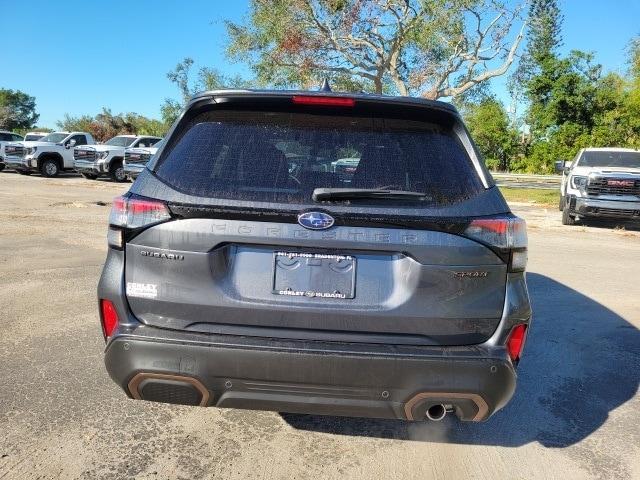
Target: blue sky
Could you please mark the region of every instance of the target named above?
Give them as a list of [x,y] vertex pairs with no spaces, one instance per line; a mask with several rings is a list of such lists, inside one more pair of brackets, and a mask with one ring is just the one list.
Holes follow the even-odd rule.
[[[110,107],[114,113],[133,111],[147,116],[158,117],[160,104],[167,97],[177,97],[177,91],[165,76],[185,56],[193,57],[197,64],[215,67],[226,73],[246,73],[245,67],[228,63],[224,55],[225,33],[223,19],[239,20],[246,13],[248,1],[163,0],[57,1],[34,0],[17,3],[11,0],[0,0],[0,5],[5,4],[2,26],[3,45],[0,68],[0,87],[22,90],[36,97],[41,126],[55,127],[55,123],[67,112],[74,115],[98,113],[103,105]],[[579,49],[594,52],[597,60],[608,70],[625,71],[625,48],[631,38],[640,33],[640,1],[636,0],[560,0],[564,15],[564,50]],[[505,94],[502,81],[494,81],[494,89],[502,98]],[[15,21],[9,21],[9,16],[15,16]]]

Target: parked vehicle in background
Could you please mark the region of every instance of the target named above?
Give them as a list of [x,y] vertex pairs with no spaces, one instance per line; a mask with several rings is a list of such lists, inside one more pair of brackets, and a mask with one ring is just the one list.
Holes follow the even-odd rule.
[[24,141],[37,141],[48,135],[48,132],[27,132],[24,137]]
[[80,145],[95,144],[93,137],[88,132],[53,132],[36,141],[26,141],[10,144],[5,147],[7,165],[13,168],[22,174],[30,174],[34,172],[39,172],[46,177],[56,177],[61,171],[73,169],[73,146]]
[[615,219],[625,221],[640,221],[640,151],[631,149],[617,148],[587,148],[581,150],[571,163],[562,161],[556,162],[556,171],[562,171],[561,195],[559,208],[562,212],[562,224],[573,225],[579,222],[584,222],[591,218]]
[[[516,374],[531,315],[525,276],[527,241],[525,222],[514,216],[479,157],[455,107],[444,102],[376,95],[309,92],[220,90],[196,95],[162,146],[125,195],[114,200],[109,222],[107,258],[98,287],[100,317],[106,342],[105,363],[110,376],[131,398],[180,404],[413,420],[441,420],[449,411],[464,420],[483,421],[507,403],[515,390]],[[333,163],[343,158],[348,151],[352,168],[331,170]]]
[[163,141],[159,141],[153,146],[149,148],[129,148],[125,150],[123,165],[125,174],[130,180],[135,180],[139,174],[143,171],[149,161],[158,151],[162,146]]
[[5,144],[13,142],[18,142],[23,140],[23,137],[21,135],[8,131],[4,130],[0,130],[0,171],[2,171],[5,167],[4,159],[5,155]]
[[120,135],[112,138],[103,144],[99,144],[88,146],[82,146],[74,148],[74,168],[87,179],[95,179],[101,176],[108,176],[114,181],[121,182],[126,180],[126,176],[123,163],[125,154],[125,150],[129,147],[151,147],[159,142],[162,138],[153,136]]

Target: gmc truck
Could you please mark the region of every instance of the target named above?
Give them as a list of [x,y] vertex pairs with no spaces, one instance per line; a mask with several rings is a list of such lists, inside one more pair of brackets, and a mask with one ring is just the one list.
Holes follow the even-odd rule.
[[161,137],[149,136],[120,135],[112,138],[103,144],[99,144],[91,146],[82,146],[74,148],[74,166],[77,171],[82,174],[85,178],[93,180],[101,176],[109,176],[113,181],[120,182],[126,181],[127,177],[124,170],[123,161],[125,154],[125,149],[130,148],[146,148],[151,147],[160,141]]
[[123,163],[126,176],[131,180],[135,180],[139,174],[143,171],[151,157],[157,153],[163,142],[157,142],[154,146],[147,148],[129,148],[125,150],[124,161]]
[[5,154],[5,144],[12,142],[18,142],[23,140],[22,136],[15,133],[3,130],[0,130],[0,172],[5,168],[4,158]]
[[636,222],[640,221],[640,151],[631,149],[617,148],[587,148],[581,150],[572,162],[556,161],[556,170],[562,172],[561,194],[559,208],[562,213],[562,224],[567,225],[574,225],[580,222],[585,223],[588,219],[597,218]]
[[93,137],[88,132],[53,132],[37,141],[27,141],[10,144],[5,147],[6,155],[6,164],[20,173],[26,175],[39,171],[44,177],[56,177],[61,171],[74,169],[73,147],[77,145],[90,145],[95,144]]

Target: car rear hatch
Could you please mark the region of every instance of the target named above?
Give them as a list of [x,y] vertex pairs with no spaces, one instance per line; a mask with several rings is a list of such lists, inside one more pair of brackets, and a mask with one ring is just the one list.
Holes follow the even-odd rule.
[[509,225],[511,215],[503,199],[477,161],[475,151],[455,111],[436,103],[390,101],[375,97],[269,95],[221,93],[197,99],[169,135],[169,140],[131,189],[121,208],[127,214],[158,208],[159,215],[125,229],[125,279],[127,300],[134,315],[145,324],[174,329],[276,338],[419,345],[457,345],[481,343],[497,328],[503,310],[509,253],[485,240],[497,224]]

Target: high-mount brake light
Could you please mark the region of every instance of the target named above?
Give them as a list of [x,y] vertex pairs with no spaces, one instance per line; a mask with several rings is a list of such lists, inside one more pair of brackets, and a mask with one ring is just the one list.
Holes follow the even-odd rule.
[[298,95],[291,97],[294,104],[304,105],[323,106],[353,107],[355,106],[355,101],[353,98],[322,96],[303,96]]
[[505,217],[503,218],[486,218],[473,220],[466,229],[464,233],[467,237],[477,240],[485,244],[504,252],[510,252],[509,271],[524,271],[527,263],[527,243],[526,223],[523,219],[516,217]]

